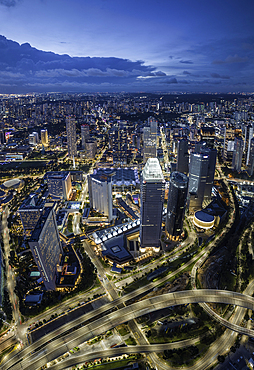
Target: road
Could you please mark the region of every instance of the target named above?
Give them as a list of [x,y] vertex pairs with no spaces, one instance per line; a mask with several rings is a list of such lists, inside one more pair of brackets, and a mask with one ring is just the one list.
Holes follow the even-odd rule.
[[7,221],[9,214],[9,210],[6,206],[2,213],[2,219],[1,228],[4,246],[4,255],[6,274],[6,284],[9,294],[10,301],[12,306],[12,311],[14,324],[13,326],[14,332],[15,330],[16,337],[20,342],[21,344],[25,343],[26,339],[26,335],[22,327],[21,318],[20,314],[19,309],[18,299],[14,291],[15,287],[16,279],[15,281],[15,276],[9,263],[10,250],[9,237],[8,221]]
[[[26,369],[33,370],[59,357],[76,346],[121,324],[121,323],[135,319],[135,318],[166,307],[183,304],[205,302],[231,304],[254,310],[254,299],[250,296],[234,292],[221,290],[204,289],[191,291],[187,290],[178,292],[170,293],[146,299],[107,314],[108,310],[114,308],[116,304],[120,305],[122,299],[120,298],[97,309],[84,315],[82,321],[83,325],[88,320],[96,316],[96,320],[87,324],[72,332],[57,339],[56,338],[62,331],[58,329],[53,332],[46,335],[28,347],[19,352],[9,360],[2,364],[2,370],[7,370],[13,365],[12,369]],[[234,330],[242,330],[242,327],[237,327],[241,318],[242,311],[233,317],[237,323],[233,322],[234,326]],[[63,326],[65,331],[74,328],[73,321]],[[254,336],[254,331],[250,329],[245,329],[245,333],[250,336]],[[22,359],[22,363],[13,364]],[[48,343],[40,350],[45,342]],[[151,345],[151,351],[153,352],[153,345]],[[35,349],[39,350],[34,353]]]

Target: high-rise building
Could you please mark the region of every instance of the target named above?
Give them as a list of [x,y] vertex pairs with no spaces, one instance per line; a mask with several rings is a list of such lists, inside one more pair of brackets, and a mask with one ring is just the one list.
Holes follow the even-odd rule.
[[201,141],[206,143],[206,146],[211,149],[214,148],[215,136],[215,128],[210,126],[202,126],[201,129]]
[[108,221],[112,222],[113,216],[112,190],[112,179],[113,171],[109,176],[106,172],[104,173],[94,174],[88,176],[88,184],[89,194],[90,208],[92,208],[103,214],[104,216],[108,217]]
[[143,160],[145,164],[148,159],[148,158],[152,158],[156,157],[157,153],[157,148],[154,134],[152,137],[150,127],[144,127],[143,130]]
[[43,209],[44,205],[44,200],[38,197],[34,194],[30,194],[24,201],[18,210],[22,223],[24,231],[24,233],[28,236],[29,236],[35,227],[39,219]]
[[217,150],[212,148],[213,149],[205,148],[207,147],[202,147],[200,150],[201,153],[206,154],[209,156],[208,166],[207,171],[207,175],[204,193],[204,197],[203,202],[210,202],[212,193],[212,189],[214,181],[215,170],[216,166]]
[[234,141],[234,149],[232,163],[232,167],[233,171],[241,172],[242,159],[243,153],[243,149],[244,143],[242,138],[238,137],[236,137]]
[[120,164],[118,165],[127,164],[127,156],[128,144],[127,135],[128,137],[127,131],[127,127],[120,123],[120,124],[114,126],[112,129],[110,137],[113,159],[114,164]]
[[71,117],[66,117],[66,130],[67,136],[68,154],[69,158],[73,159],[73,158],[77,156],[77,151],[76,132],[76,128],[75,119]]
[[188,144],[188,140],[184,138],[179,140],[178,139],[177,152],[177,171],[183,173],[187,175],[189,171],[189,163]]
[[81,134],[82,144],[82,148],[85,149],[86,147],[86,143],[90,138],[89,125],[87,124],[83,125],[81,125]]
[[249,158],[247,169],[247,171],[250,177],[251,175],[252,177],[254,170],[254,139],[253,137],[250,141]]
[[89,139],[91,140],[87,140],[85,144],[85,154],[87,159],[94,159],[97,151],[97,141],[94,139]]
[[229,125],[226,125],[224,133],[224,137],[223,156],[223,160],[226,161],[231,161],[232,159],[234,148],[234,140],[236,135],[235,128]]
[[57,266],[59,263],[63,252],[58,230],[54,211],[53,207],[45,207],[35,227],[28,243],[38,268],[41,274],[46,290],[55,290],[56,286],[55,282],[57,270]]
[[178,172],[173,172],[170,177],[170,181],[168,197],[166,221],[165,230],[167,237],[174,240],[178,240],[181,235],[183,231],[183,223],[184,219],[187,196],[188,182],[188,178],[185,174]]
[[48,134],[47,129],[43,129],[42,131],[41,129],[41,142],[44,147],[47,146],[48,146]]
[[250,125],[245,126],[244,145],[243,151],[244,153],[246,166],[248,166],[249,163],[250,153],[251,140],[253,137],[253,133],[254,133],[253,129],[253,125],[252,124],[248,124]]
[[208,168],[209,164],[209,155],[200,153],[191,153],[190,160],[189,175],[188,198],[187,203],[188,201],[188,208],[190,212],[194,212],[202,208],[202,203],[203,203],[206,184]]
[[141,192],[140,198],[141,202],[141,208],[140,212],[141,216],[140,227],[140,248],[141,252],[145,251],[148,248],[154,248],[155,250],[159,250],[160,246],[161,228],[165,189],[165,182],[161,167],[157,158],[148,158],[147,162],[142,171]]
[[32,145],[36,145],[38,142],[38,133],[34,132],[31,134],[29,134],[29,144]]
[[51,171],[46,173],[45,177],[47,181],[48,189],[50,195],[61,199],[68,200],[72,192],[71,176],[69,171]]

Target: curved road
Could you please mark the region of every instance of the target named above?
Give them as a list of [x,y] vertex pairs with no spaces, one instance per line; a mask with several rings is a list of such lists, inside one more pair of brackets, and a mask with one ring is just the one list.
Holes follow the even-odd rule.
[[[185,291],[170,293],[140,301],[108,314],[102,315],[105,311],[105,306],[110,307],[114,307],[116,303],[115,301],[85,315],[87,320],[93,316],[98,315],[96,320],[81,327],[75,331],[61,337],[46,345],[40,350],[44,343],[54,339],[58,335],[60,334],[61,330],[57,330],[45,336],[38,341],[18,353],[8,361],[2,364],[2,369],[6,370],[13,366],[12,370],[21,369],[25,369],[34,370],[42,366],[84,342],[122,323],[151,312],[170,306],[193,303],[198,303],[203,302],[231,304],[254,310],[254,299],[250,296],[234,292],[219,290],[203,289],[205,290]],[[232,330],[244,330],[246,335],[254,336],[254,331],[249,329],[242,328],[232,323]],[[64,325],[66,330],[71,330],[73,327],[73,322]],[[14,365],[18,360],[23,362],[18,364]],[[151,351],[154,351],[153,346],[151,346]],[[31,353],[37,350],[37,352]]]

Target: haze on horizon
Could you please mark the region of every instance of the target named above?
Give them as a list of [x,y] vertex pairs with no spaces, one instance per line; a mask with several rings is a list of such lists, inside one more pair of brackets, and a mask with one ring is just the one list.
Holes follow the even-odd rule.
[[82,92],[105,91],[115,91],[210,92],[254,92],[254,29],[253,24],[254,4],[253,0],[212,0],[208,2],[199,0],[188,1],[162,0],[129,0],[125,1],[111,0],[95,0],[91,2],[84,0],[0,0],[0,68],[0,93],[16,93],[58,91]]

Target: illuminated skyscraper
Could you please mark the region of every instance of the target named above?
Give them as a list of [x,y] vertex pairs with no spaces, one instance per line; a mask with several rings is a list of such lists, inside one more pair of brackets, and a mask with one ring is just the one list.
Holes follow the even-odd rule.
[[148,159],[142,173],[141,190],[141,205],[140,238],[140,249],[142,253],[147,248],[154,248],[159,251],[160,245],[162,219],[162,215],[165,190],[165,182],[161,167],[157,158],[148,158]]
[[238,137],[236,137],[234,141],[234,149],[232,163],[232,167],[233,171],[241,172],[242,159],[243,153],[243,149],[244,143],[242,138]]
[[48,146],[48,134],[47,129],[43,129],[42,131],[41,129],[41,142],[44,147],[47,146]]
[[38,268],[41,274],[46,290],[55,290],[56,287],[55,282],[57,270],[57,265],[59,264],[61,256],[63,252],[60,239],[55,216],[53,207],[45,207],[39,219],[28,243]]
[[153,117],[149,117],[148,120],[149,127],[144,127],[143,130],[143,160],[145,164],[147,160],[149,158],[155,158],[157,155],[157,121]]
[[202,205],[204,197],[205,190],[208,170],[209,162],[209,155],[200,153],[191,153],[190,160],[189,175],[188,198],[188,208],[190,212],[194,212],[198,210],[202,209]]
[[69,158],[72,159],[77,156],[77,151],[76,132],[76,128],[75,119],[71,117],[67,117],[66,120],[66,130],[67,136],[68,154]]
[[186,175],[188,174],[189,170],[189,163],[188,144],[188,140],[186,139],[182,139],[178,141],[177,150],[177,168],[176,166],[177,171],[185,174]]
[[86,147],[86,143],[90,138],[89,125],[85,124],[86,125],[81,125],[81,134],[82,144],[82,148],[85,149]]
[[50,195],[61,199],[68,200],[72,192],[71,176],[69,171],[49,171],[51,172],[47,172],[45,176],[47,180],[48,190]]
[[168,197],[167,208],[166,223],[165,228],[166,234],[170,239],[177,240],[181,236],[183,229],[183,223],[184,219],[187,196],[188,182],[188,178],[185,174],[178,172],[173,172],[170,177],[170,183]]
[[90,207],[96,210],[101,213],[108,218],[109,221],[112,221],[113,215],[112,191],[112,178],[113,172],[110,176],[106,173],[94,174],[88,176],[88,183],[89,195]]
[[254,139],[253,137],[250,141],[249,155],[249,159],[248,164],[247,171],[250,177],[251,175],[252,177],[254,170]]
[[22,223],[24,231],[24,233],[28,236],[29,236],[35,227],[39,219],[44,206],[44,200],[43,200],[35,195],[36,194],[31,194],[24,200],[22,204],[18,210]]

